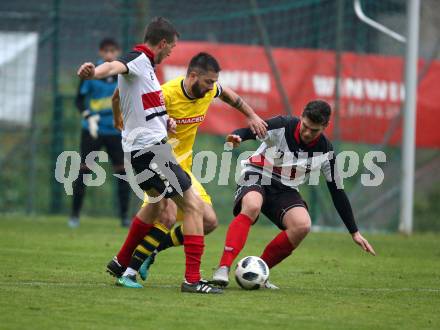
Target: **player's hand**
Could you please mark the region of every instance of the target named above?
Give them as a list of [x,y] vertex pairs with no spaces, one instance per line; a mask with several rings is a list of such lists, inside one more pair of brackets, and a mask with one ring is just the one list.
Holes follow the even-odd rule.
[[266,136],[267,128],[267,123],[257,115],[255,114],[247,119],[249,128],[251,129],[252,133],[256,134],[258,137],[262,139]]
[[352,237],[353,241],[361,247],[364,251],[373,255],[374,257],[376,254],[373,248],[365,238],[361,235],[359,231],[358,231],[354,233],[353,232]]
[[77,73],[80,78],[85,79],[93,79],[93,78],[95,74],[95,66],[93,63],[87,62],[83,64],[82,64],[78,70]]
[[176,133],[176,128],[177,126],[176,121],[172,118],[168,118],[167,123],[167,131],[174,134]]
[[120,116],[114,116],[113,118],[113,122],[114,126],[117,130],[122,131],[124,128],[123,124],[123,120],[122,115],[118,115]]
[[231,144],[234,147],[238,147],[240,144],[242,140],[240,136],[232,134],[231,134],[226,137],[226,142]]

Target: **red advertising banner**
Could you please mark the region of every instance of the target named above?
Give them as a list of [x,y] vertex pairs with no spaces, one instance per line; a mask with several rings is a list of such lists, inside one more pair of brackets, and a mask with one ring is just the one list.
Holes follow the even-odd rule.
[[[342,57],[342,74],[339,82],[341,96],[340,101],[341,109],[339,122],[340,138],[346,141],[380,144],[399,112],[404,98],[403,73],[403,59],[398,57],[344,53]],[[222,68],[219,81],[222,85],[230,87],[244,98],[262,118],[266,118],[285,113],[267,58],[262,47],[198,42],[179,42],[172,54],[158,69],[159,78],[164,82],[179,75],[184,75],[191,57],[202,50],[216,57]],[[335,53],[331,51],[274,48],[273,55],[295,116],[299,115],[307,102],[314,99],[322,99],[333,104],[335,97]],[[440,115],[440,103],[435,95],[440,85],[440,61],[434,61],[419,85],[417,109],[417,147],[440,147],[440,133],[435,118]],[[201,131],[218,134],[226,134],[237,128],[246,125],[243,115],[216,99],[208,112],[205,121],[201,126]],[[401,132],[399,124],[388,144],[397,145],[401,144]],[[333,122],[326,133],[332,138]]]

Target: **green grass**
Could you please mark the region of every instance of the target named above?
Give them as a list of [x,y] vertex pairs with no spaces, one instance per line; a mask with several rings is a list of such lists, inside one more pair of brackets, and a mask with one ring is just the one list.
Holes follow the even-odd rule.
[[[104,271],[105,264],[114,255],[125,236],[125,231],[117,226],[117,220],[85,218],[79,230],[68,230],[64,218],[38,218],[29,220],[19,217],[3,217],[0,221],[0,329],[7,329],[205,329],[240,329],[367,328],[440,328],[440,250],[439,237],[432,234],[416,235],[410,238],[394,235],[367,235],[378,253],[377,257],[368,256],[352,243],[347,234],[333,233],[311,233],[302,246],[287,260],[271,271],[271,280],[282,288],[278,291],[246,291],[239,289],[235,283],[221,296],[208,296],[183,294],[178,291],[183,275],[183,252],[180,247],[163,252],[157,259],[146,287],[141,290],[131,290],[114,287],[114,282]],[[226,228],[222,227],[208,237],[202,268],[205,277],[209,277],[219,258]],[[276,228],[267,226],[255,226],[252,231],[242,256],[260,254],[265,245],[276,233]]]

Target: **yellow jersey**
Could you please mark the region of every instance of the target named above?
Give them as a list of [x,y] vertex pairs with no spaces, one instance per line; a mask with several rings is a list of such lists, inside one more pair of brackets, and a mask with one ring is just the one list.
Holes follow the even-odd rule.
[[184,87],[184,77],[179,77],[162,85],[162,90],[168,115],[175,120],[177,125],[175,134],[169,132],[169,141],[173,147],[173,150],[177,159],[181,166],[185,171],[190,172],[192,164],[192,151],[198,128],[204,119],[209,106],[213,100],[221,94],[221,88],[219,84],[215,83],[213,89],[207,93],[201,98],[193,98],[189,96]]

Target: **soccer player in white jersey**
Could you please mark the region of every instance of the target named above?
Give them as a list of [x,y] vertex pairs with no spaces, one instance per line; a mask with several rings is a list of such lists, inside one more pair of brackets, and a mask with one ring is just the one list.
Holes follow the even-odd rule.
[[[250,228],[257,220],[261,211],[282,231],[266,246],[261,257],[271,269],[293,252],[310,231],[311,221],[307,206],[298,190],[299,185],[305,182],[314,173],[320,170],[324,174],[333,203],[354,241],[365,251],[375,255],[374,249],[360,233],[355,222],[351,206],[341,184],[336,167],[332,144],[323,133],[330,120],[331,107],[324,101],[317,100],[307,103],[301,117],[278,116],[268,120],[267,133],[260,146],[254,154],[243,162],[242,177],[235,192],[234,218],[229,226],[222,256],[219,265],[213,276],[213,282],[222,286],[227,286],[229,282],[228,275],[233,262],[245,245]],[[241,128],[234,131],[227,139],[236,146],[243,141],[256,139],[256,135],[247,128]],[[277,289],[273,284],[265,283],[266,288]]]
[[[201,279],[200,270],[201,259],[204,249],[203,216],[203,203],[191,187],[191,179],[183,170],[172,155],[172,148],[167,142],[167,129],[173,130],[175,123],[168,117],[161,88],[153,67],[170,55],[177,42],[179,35],[174,26],[166,19],[159,17],[153,19],[147,26],[143,43],[134,47],[132,51],[115,61],[105,63],[96,67],[91,63],[85,63],[78,69],[78,75],[84,79],[100,79],[118,74],[118,86],[120,93],[120,104],[123,116],[124,128],[122,132],[122,143],[125,154],[130,156],[132,166],[140,179],[139,186],[152,197],[158,199],[162,197],[170,198],[184,210],[184,249],[186,260],[185,279],[181,286],[181,292],[200,293],[222,293],[221,289],[213,287],[206,281]],[[160,212],[159,203],[149,203],[146,220],[133,222],[124,244],[136,244],[134,256],[144,254],[148,251],[157,248],[168,232],[166,227],[153,226]],[[136,271],[140,265],[130,264],[122,276],[118,279],[117,284],[130,288],[143,288],[136,280]],[[139,231],[144,238],[147,234],[154,239],[145,240],[137,246]],[[132,258],[133,263],[143,261]]]

